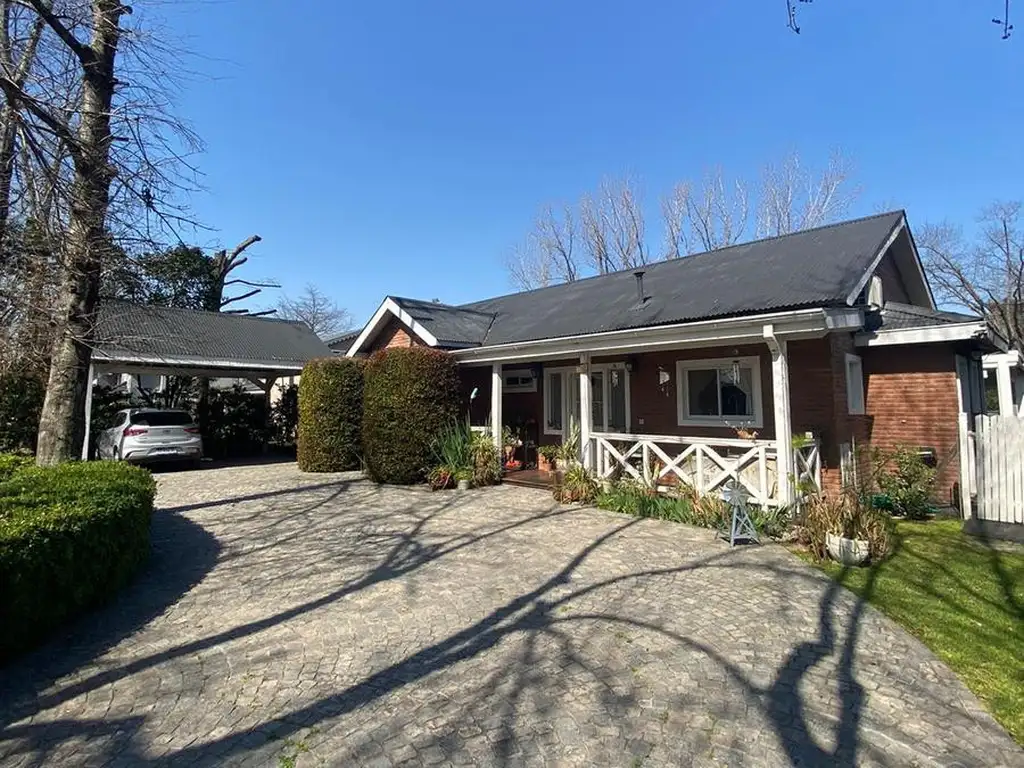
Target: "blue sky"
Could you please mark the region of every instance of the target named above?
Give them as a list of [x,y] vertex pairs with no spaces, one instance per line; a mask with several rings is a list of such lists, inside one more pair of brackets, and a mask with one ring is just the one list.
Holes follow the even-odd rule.
[[543,204],[576,200],[606,177],[631,173],[643,184],[651,240],[660,240],[656,217],[659,196],[677,182],[721,165],[727,174],[756,179],[763,164],[797,150],[805,163],[820,165],[837,146],[854,163],[861,194],[852,214],[873,213],[884,203],[907,207],[912,225],[948,217],[968,224],[986,202],[1023,196],[1024,2],[1018,7],[1019,36],[1005,42],[989,19],[1002,14],[1002,0],[905,0],[869,3],[822,0],[799,7],[802,35],[785,29],[785,0],[678,2],[540,1],[324,2],[320,0],[213,0],[164,5],[158,10],[191,55],[189,65],[199,73],[185,81],[176,107],[204,139],[208,151],[198,159],[206,190],[191,201],[199,219],[216,231],[195,235],[200,244],[233,243],[254,232],[263,236],[247,275],[274,277],[293,293],[312,280],[363,321],[387,293],[457,303],[511,291],[502,258],[523,237]]

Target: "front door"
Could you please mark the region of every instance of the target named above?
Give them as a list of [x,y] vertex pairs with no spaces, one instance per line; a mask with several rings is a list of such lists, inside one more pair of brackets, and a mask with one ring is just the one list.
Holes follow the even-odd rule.
[[[628,372],[619,366],[609,365],[590,372],[591,395],[591,407],[593,430],[597,432],[628,432],[628,391],[627,382]],[[568,434],[579,430],[581,409],[580,382],[578,375],[567,375],[566,380],[567,397],[565,399]]]

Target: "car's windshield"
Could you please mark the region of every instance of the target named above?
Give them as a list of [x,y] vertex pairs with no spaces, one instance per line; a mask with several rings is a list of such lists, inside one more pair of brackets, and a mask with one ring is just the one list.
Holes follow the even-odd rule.
[[192,424],[192,419],[191,415],[183,411],[140,411],[142,412],[133,413],[130,420],[133,425],[152,426],[184,426]]

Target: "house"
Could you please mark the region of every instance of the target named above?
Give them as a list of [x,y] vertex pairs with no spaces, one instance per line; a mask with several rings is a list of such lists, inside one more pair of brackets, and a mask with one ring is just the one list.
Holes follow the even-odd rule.
[[958,414],[984,412],[983,354],[1005,352],[1006,344],[981,318],[937,310],[904,212],[895,211],[619,272],[455,306],[388,296],[346,350],[350,357],[389,347],[423,345],[449,351],[459,363],[465,390],[481,393],[469,406],[474,424],[521,425],[530,444],[557,443],[577,431],[582,462],[601,478],[624,474],[662,482],[683,480],[706,492],[738,479],[757,503],[788,504],[794,497],[794,479],[834,490],[863,470],[857,447],[910,445],[925,451],[938,466],[940,502],[953,503],[958,479]]

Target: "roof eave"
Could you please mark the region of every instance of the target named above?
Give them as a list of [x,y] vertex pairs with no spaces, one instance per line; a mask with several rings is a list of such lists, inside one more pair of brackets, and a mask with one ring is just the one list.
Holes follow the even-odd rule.
[[856,335],[854,341],[856,346],[869,347],[972,341],[978,342],[980,346],[1004,350],[1008,348],[1006,340],[982,320],[963,323],[953,323],[945,325],[931,325],[911,328],[863,332]]
[[863,312],[858,308],[833,308],[817,307],[805,309],[629,329],[480,347],[452,352],[458,361],[468,364],[478,364],[571,356],[582,352],[599,353],[652,351],[689,346],[710,346],[764,341],[764,327],[772,324],[775,336],[784,339],[820,337],[832,331],[859,329],[863,327]]

